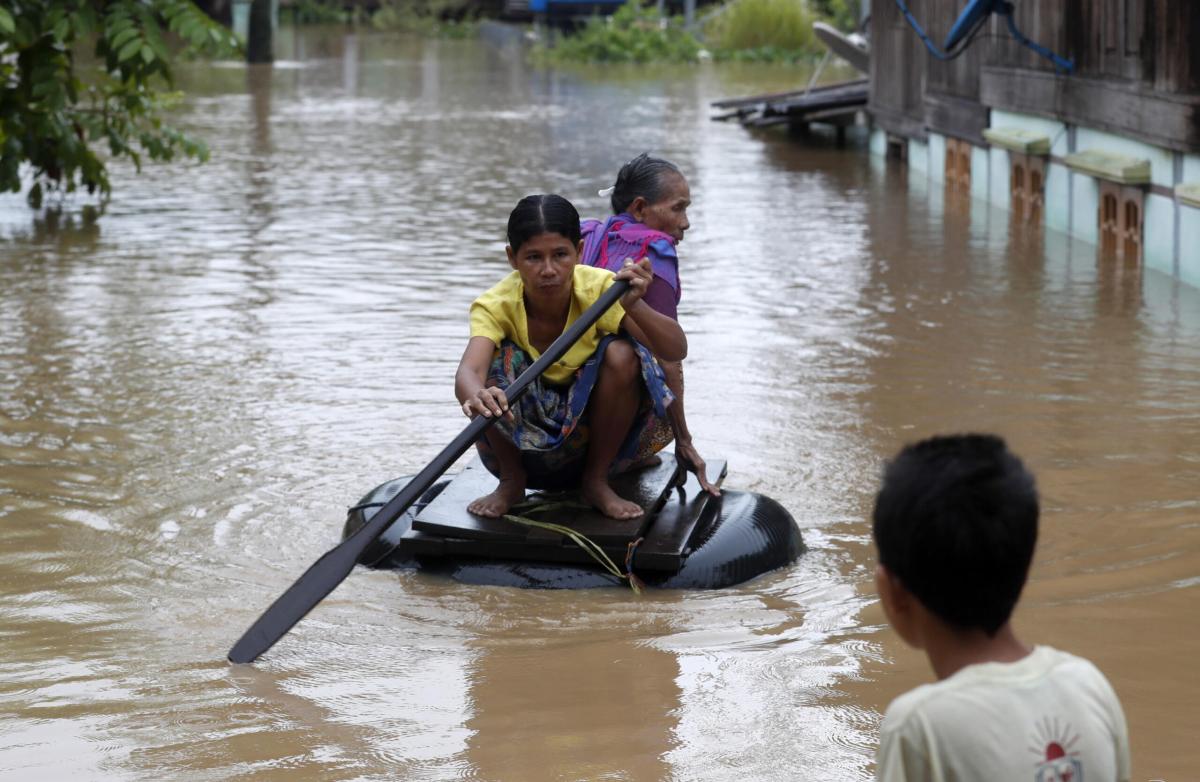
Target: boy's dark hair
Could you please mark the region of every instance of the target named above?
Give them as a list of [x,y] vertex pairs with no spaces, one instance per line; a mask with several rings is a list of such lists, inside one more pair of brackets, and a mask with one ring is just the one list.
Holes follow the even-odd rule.
[[525,242],[534,237],[546,233],[558,233],[577,245],[581,239],[580,217],[576,209],[567,199],[555,194],[536,194],[523,197],[510,214],[507,226],[507,241],[516,253]]
[[657,203],[665,194],[664,180],[668,174],[683,176],[674,163],[642,153],[622,166],[618,174],[610,200],[614,214],[622,214],[638,196],[644,197],[649,204]]
[[930,611],[949,624],[960,629],[982,629],[991,637],[1009,620],[1026,580],[1037,538],[1039,506],[1034,477],[998,436],[980,434],[935,437],[907,446],[887,465],[873,513],[873,534],[882,564]]

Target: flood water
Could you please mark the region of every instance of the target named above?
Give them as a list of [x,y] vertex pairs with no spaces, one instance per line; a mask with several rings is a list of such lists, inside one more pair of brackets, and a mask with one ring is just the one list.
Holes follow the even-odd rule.
[[[34,215],[13,195],[0,202],[0,779],[377,780],[857,780],[871,778],[879,717],[893,695],[932,678],[924,662],[887,631],[870,586],[869,510],[880,463],[902,443],[943,430],[999,431],[1039,475],[1045,519],[1031,582],[1015,621],[1020,635],[1092,658],[1108,675],[1128,711],[1137,779],[1194,779],[1200,579],[1200,290],[1098,262],[1093,246],[1010,227],[1006,212],[958,203],[857,147],[760,134],[710,120],[710,99],[804,85],[806,73],[781,68],[537,71],[512,51],[475,42],[428,42],[328,29],[282,34],[283,60],[270,70],[193,64],[180,73],[190,96],[178,122],[210,142],[210,164],[115,168],[115,198],[95,225],[70,201],[61,217]],[[647,148],[676,161],[692,182],[692,229],[681,247],[690,424],[702,453],[729,459],[727,486],[770,494],[793,512],[811,549],[793,566],[723,592],[533,591],[460,585],[427,575],[358,570],[254,667],[226,664],[228,646],[338,535],[346,507],[379,482],[420,469],[465,426],[451,392],[471,299],[506,272],[502,235],[507,212],[524,193],[555,190],[597,217],[618,164]]]

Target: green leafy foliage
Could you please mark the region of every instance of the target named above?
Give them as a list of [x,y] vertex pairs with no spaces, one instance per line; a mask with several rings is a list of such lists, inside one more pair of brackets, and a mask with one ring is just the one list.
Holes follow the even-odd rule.
[[698,61],[702,47],[696,37],[682,28],[678,21],[665,18],[652,7],[644,6],[637,0],[629,0],[609,17],[593,17],[575,33],[563,37],[552,47],[538,47],[534,53],[535,59],[544,63],[595,62],[615,63],[692,62]]
[[[171,60],[173,53],[186,52],[223,56],[236,52],[238,44],[232,33],[207,17],[189,0],[6,0],[0,11],[0,191],[19,192],[22,186],[19,167],[28,163],[35,179],[27,197],[35,208],[48,191],[73,192],[79,187],[106,196],[112,191],[104,158],[129,158],[139,170],[144,157],[158,161],[172,160],[179,154],[204,161],[208,153],[204,145],[163,122],[163,114],[181,98],[172,88]],[[86,56],[89,47],[94,59],[89,63]]]

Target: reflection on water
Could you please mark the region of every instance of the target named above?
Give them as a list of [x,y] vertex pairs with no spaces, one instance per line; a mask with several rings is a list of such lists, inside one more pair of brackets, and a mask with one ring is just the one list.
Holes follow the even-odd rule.
[[[1161,671],[1183,670],[1200,651],[1193,608],[1200,554],[1194,487],[1200,474],[1200,291],[1114,266],[1089,246],[1015,225],[1006,213],[950,197],[918,176],[819,141],[802,144],[709,121],[709,99],[801,84],[805,74],[767,68],[535,71],[505,48],[314,29],[283,35],[275,68],[188,65],[181,76],[191,96],[181,122],[212,145],[209,165],[115,171],[116,197],[99,223],[68,210],[32,219],[19,199],[0,199],[0,634],[0,777],[37,778],[592,779],[868,779],[879,714],[890,696],[929,677],[922,661],[885,634],[870,592],[866,517],[880,462],[903,441],[945,429],[1001,431],[1038,473],[1047,511],[1040,550],[1018,626],[1031,637],[1093,657],[1111,677],[1129,713],[1138,775],[1181,779],[1194,692]],[[462,428],[451,390],[470,300],[506,271],[501,233],[509,209],[526,192],[557,190],[597,216],[618,163],[647,148],[674,159],[689,175],[696,203],[683,255],[691,425],[702,451],[730,459],[730,485],[775,496],[801,521],[811,551],[793,567],[717,593],[544,593],[464,586],[412,574],[356,572],[254,669],[221,662],[230,642],[336,538],[344,508],[377,482],[418,469]]]

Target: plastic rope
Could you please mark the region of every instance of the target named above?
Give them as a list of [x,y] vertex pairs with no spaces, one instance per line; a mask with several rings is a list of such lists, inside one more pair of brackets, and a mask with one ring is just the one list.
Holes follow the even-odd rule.
[[[568,538],[587,553],[606,571],[619,580],[627,581],[634,592],[639,595],[644,585],[632,572],[623,573],[602,548],[584,535],[566,526],[532,519],[511,514],[506,514],[502,517],[509,521],[558,533]],[[535,507],[536,510],[544,510],[557,503],[548,503],[547,506]]]

